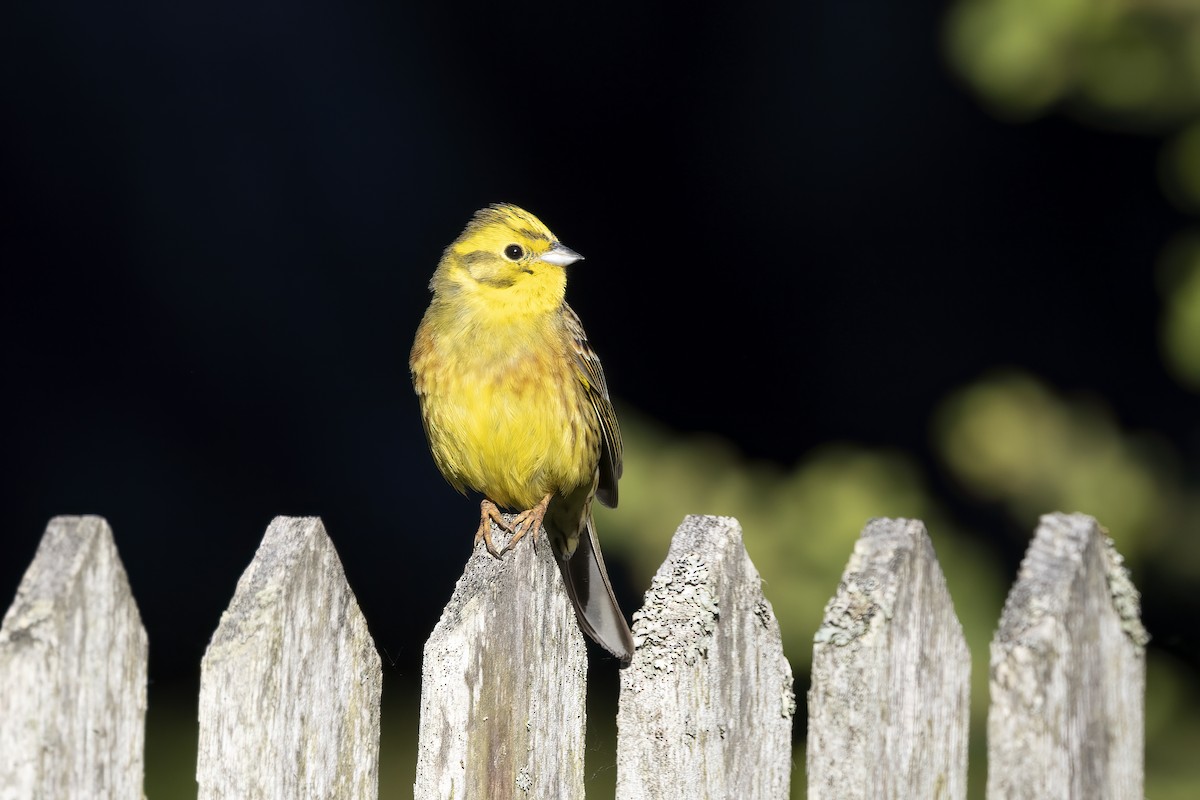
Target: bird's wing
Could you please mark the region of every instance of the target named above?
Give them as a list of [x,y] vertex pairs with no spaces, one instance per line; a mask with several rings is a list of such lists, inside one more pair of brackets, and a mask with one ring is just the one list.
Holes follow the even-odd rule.
[[622,440],[600,361],[589,345],[586,334],[577,314],[564,302],[563,314],[571,340],[579,378],[600,424],[602,443],[599,466],[599,480],[595,496],[608,507],[615,507],[618,499],[617,484],[622,472]]

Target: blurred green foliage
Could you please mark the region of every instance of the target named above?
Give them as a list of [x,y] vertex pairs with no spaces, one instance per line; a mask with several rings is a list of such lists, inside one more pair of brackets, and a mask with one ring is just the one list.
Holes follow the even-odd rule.
[[[1165,362],[1177,380],[1195,391],[1200,391],[1200,234],[1190,234],[1179,237],[1166,251],[1162,259],[1160,284],[1164,304],[1160,334]],[[1198,143],[1198,157],[1200,157],[1200,136],[1196,136]],[[1196,175],[1200,177],[1200,162],[1196,168]]]
[[946,16],[946,48],[953,66],[996,113],[1012,120],[1030,119],[1060,105],[1077,115],[1108,127],[1145,131],[1164,131],[1178,126],[1200,113],[1200,8],[1194,0],[958,0]]
[[1160,162],[1160,178],[1167,195],[1180,209],[1193,214],[1200,213],[1200,122],[1193,122],[1181,128],[1168,142]]
[[[1151,433],[1132,434],[1122,431],[1106,408],[1096,397],[1065,401],[1029,375],[1011,372],[978,381],[953,395],[942,407],[936,418],[936,444],[952,473],[981,499],[1002,503],[1025,529],[1032,529],[1039,515],[1049,510],[1085,511],[1119,534],[1122,552],[1136,563],[1146,552],[1158,552],[1170,538],[1170,524],[1185,512],[1186,498],[1177,463],[1167,444]],[[1189,571],[1200,565],[1178,564]]]

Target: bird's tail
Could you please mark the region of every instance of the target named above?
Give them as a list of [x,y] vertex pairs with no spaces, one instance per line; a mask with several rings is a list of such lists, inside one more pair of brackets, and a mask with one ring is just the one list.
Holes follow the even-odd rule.
[[633,637],[613,592],[595,532],[594,523],[589,513],[586,522],[586,536],[580,536],[575,552],[571,556],[556,555],[568,594],[574,606],[581,629],[602,647],[621,660],[623,666],[628,664],[634,652]]

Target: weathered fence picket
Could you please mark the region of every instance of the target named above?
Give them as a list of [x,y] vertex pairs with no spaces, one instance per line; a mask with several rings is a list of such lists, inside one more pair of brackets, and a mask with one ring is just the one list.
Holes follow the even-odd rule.
[[144,725],[147,699],[147,638],[107,521],[94,516],[52,518],[0,628],[0,799],[11,800],[34,798],[109,798],[135,800],[142,798]]
[[[271,524],[203,658],[197,772],[200,798],[375,798],[377,790],[381,664],[332,544],[318,519],[280,518]],[[685,797],[783,798],[787,795],[791,761],[790,732],[795,700],[775,618],[732,518],[688,517],[633,622],[638,649],[621,679],[617,781],[621,800]],[[1091,517],[1055,514],[1043,518],[1010,595],[992,646],[988,797],[1141,800],[1145,642],[1137,594],[1114,548]],[[815,638],[808,746],[809,798],[964,798],[969,664],[958,623],[922,522],[874,519],[863,531]],[[477,549],[426,648],[415,798],[579,798],[583,797],[586,651],[545,536],[496,560]],[[146,700],[146,638],[106,521],[96,516],[54,518],[0,628],[0,800],[140,798]]]
[[278,517],[272,522],[254,558],[244,574],[203,658],[200,693],[197,779],[200,800],[327,798],[350,800],[376,798],[378,787],[379,713],[382,677],[380,659],[334,548],[319,519]]
[[1149,638],[1140,621],[1140,599],[1113,545],[1093,518],[1080,514],[1044,515],[1006,602],[998,630],[991,646],[988,794],[989,799],[1143,800],[1145,645]]
[[861,534],[814,640],[807,751],[808,797],[812,800],[884,800],[908,798],[965,799],[969,721],[970,656],[927,533],[921,521],[879,519],[870,521]]
[[660,800],[705,797],[747,800],[786,800],[790,787],[792,721],[796,707],[791,668],[784,656],[778,622],[761,589],[761,580],[745,549],[739,524],[729,517],[688,516],[677,530],[666,559],[654,578],[642,609],[634,614],[635,656],[622,674],[618,715],[617,796],[625,800]]
[[[420,727],[414,794],[416,800],[444,800],[448,798],[543,798],[547,800],[583,798],[585,707],[587,660],[585,646],[548,540],[543,534],[496,559],[477,546],[424,650]],[[494,539],[503,548],[509,535],[493,528]]]

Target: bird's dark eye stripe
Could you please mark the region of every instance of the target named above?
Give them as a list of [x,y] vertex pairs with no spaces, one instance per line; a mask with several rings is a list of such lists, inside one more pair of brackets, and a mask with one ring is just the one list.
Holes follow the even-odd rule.
[[506,257],[512,260],[518,260],[524,256],[524,249],[519,245],[514,243],[506,246],[503,252]]

